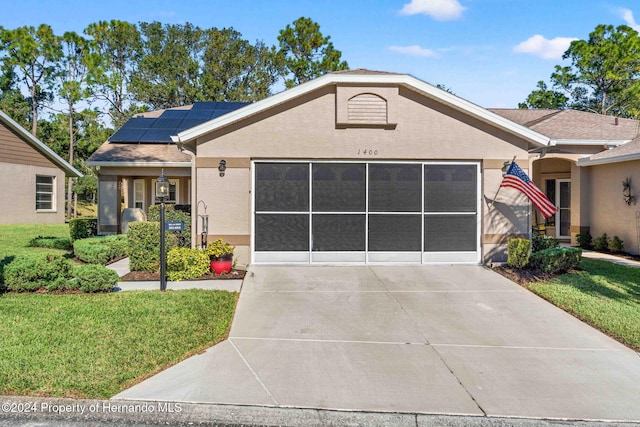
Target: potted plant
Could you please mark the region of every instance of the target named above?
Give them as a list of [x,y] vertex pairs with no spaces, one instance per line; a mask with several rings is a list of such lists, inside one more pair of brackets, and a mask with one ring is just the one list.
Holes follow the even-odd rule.
[[217,274],[227,273],[231,271],[233,262],[233,253],[236,248],[232,246],[227,242],[220,238],[212,242],[207,245],[206,252],[210,258],[210,265],[211,271],[213,271]]

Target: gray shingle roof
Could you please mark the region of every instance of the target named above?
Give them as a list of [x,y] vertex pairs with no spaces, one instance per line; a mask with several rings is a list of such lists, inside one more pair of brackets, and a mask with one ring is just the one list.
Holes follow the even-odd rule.
[[616,123],[616,118],[599,114],[573,110],[538,110],[516,109],[489,109],[493,112],[556,140],[599,141],[628,141],[637,137],[639,128],[639,121],[631,119],[618,118]]

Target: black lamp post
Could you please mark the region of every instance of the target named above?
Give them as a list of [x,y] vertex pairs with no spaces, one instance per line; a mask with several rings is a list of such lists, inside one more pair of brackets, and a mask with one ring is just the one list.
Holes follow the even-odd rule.
[[160,290],[162,291],[166,290],[166,271],[165,226],[165,202],[169,196],[169,190],[170,184],[168,180],[164,175],[163,170],[156,182],[156,197],[161,201],[160,208]]

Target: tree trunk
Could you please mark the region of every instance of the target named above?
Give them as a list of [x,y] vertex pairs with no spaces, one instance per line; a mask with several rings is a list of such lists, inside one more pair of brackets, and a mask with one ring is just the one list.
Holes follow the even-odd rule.
[[[73,142],[74,138],[73,131],[73,105],[69,103],[69,135],[70,133],[69,142],[69,164],[72,165],[73,164],[74,150],[74,146]],[[72,206],[73,184],[73,178],[69,176],[68,180],[67,199],[67,218],[70,219],[72,218]]]

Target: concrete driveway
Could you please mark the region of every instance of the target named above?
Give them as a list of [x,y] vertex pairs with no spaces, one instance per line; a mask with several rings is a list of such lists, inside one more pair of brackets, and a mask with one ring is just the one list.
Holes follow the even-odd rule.
[[242,290],[229,339],[117,395],[114,399],[161,400],[344,410],[602,420],[640,420],[640,357],[634,352],[490,270],[477,266],[357,267],[264,267],[251,267]]

